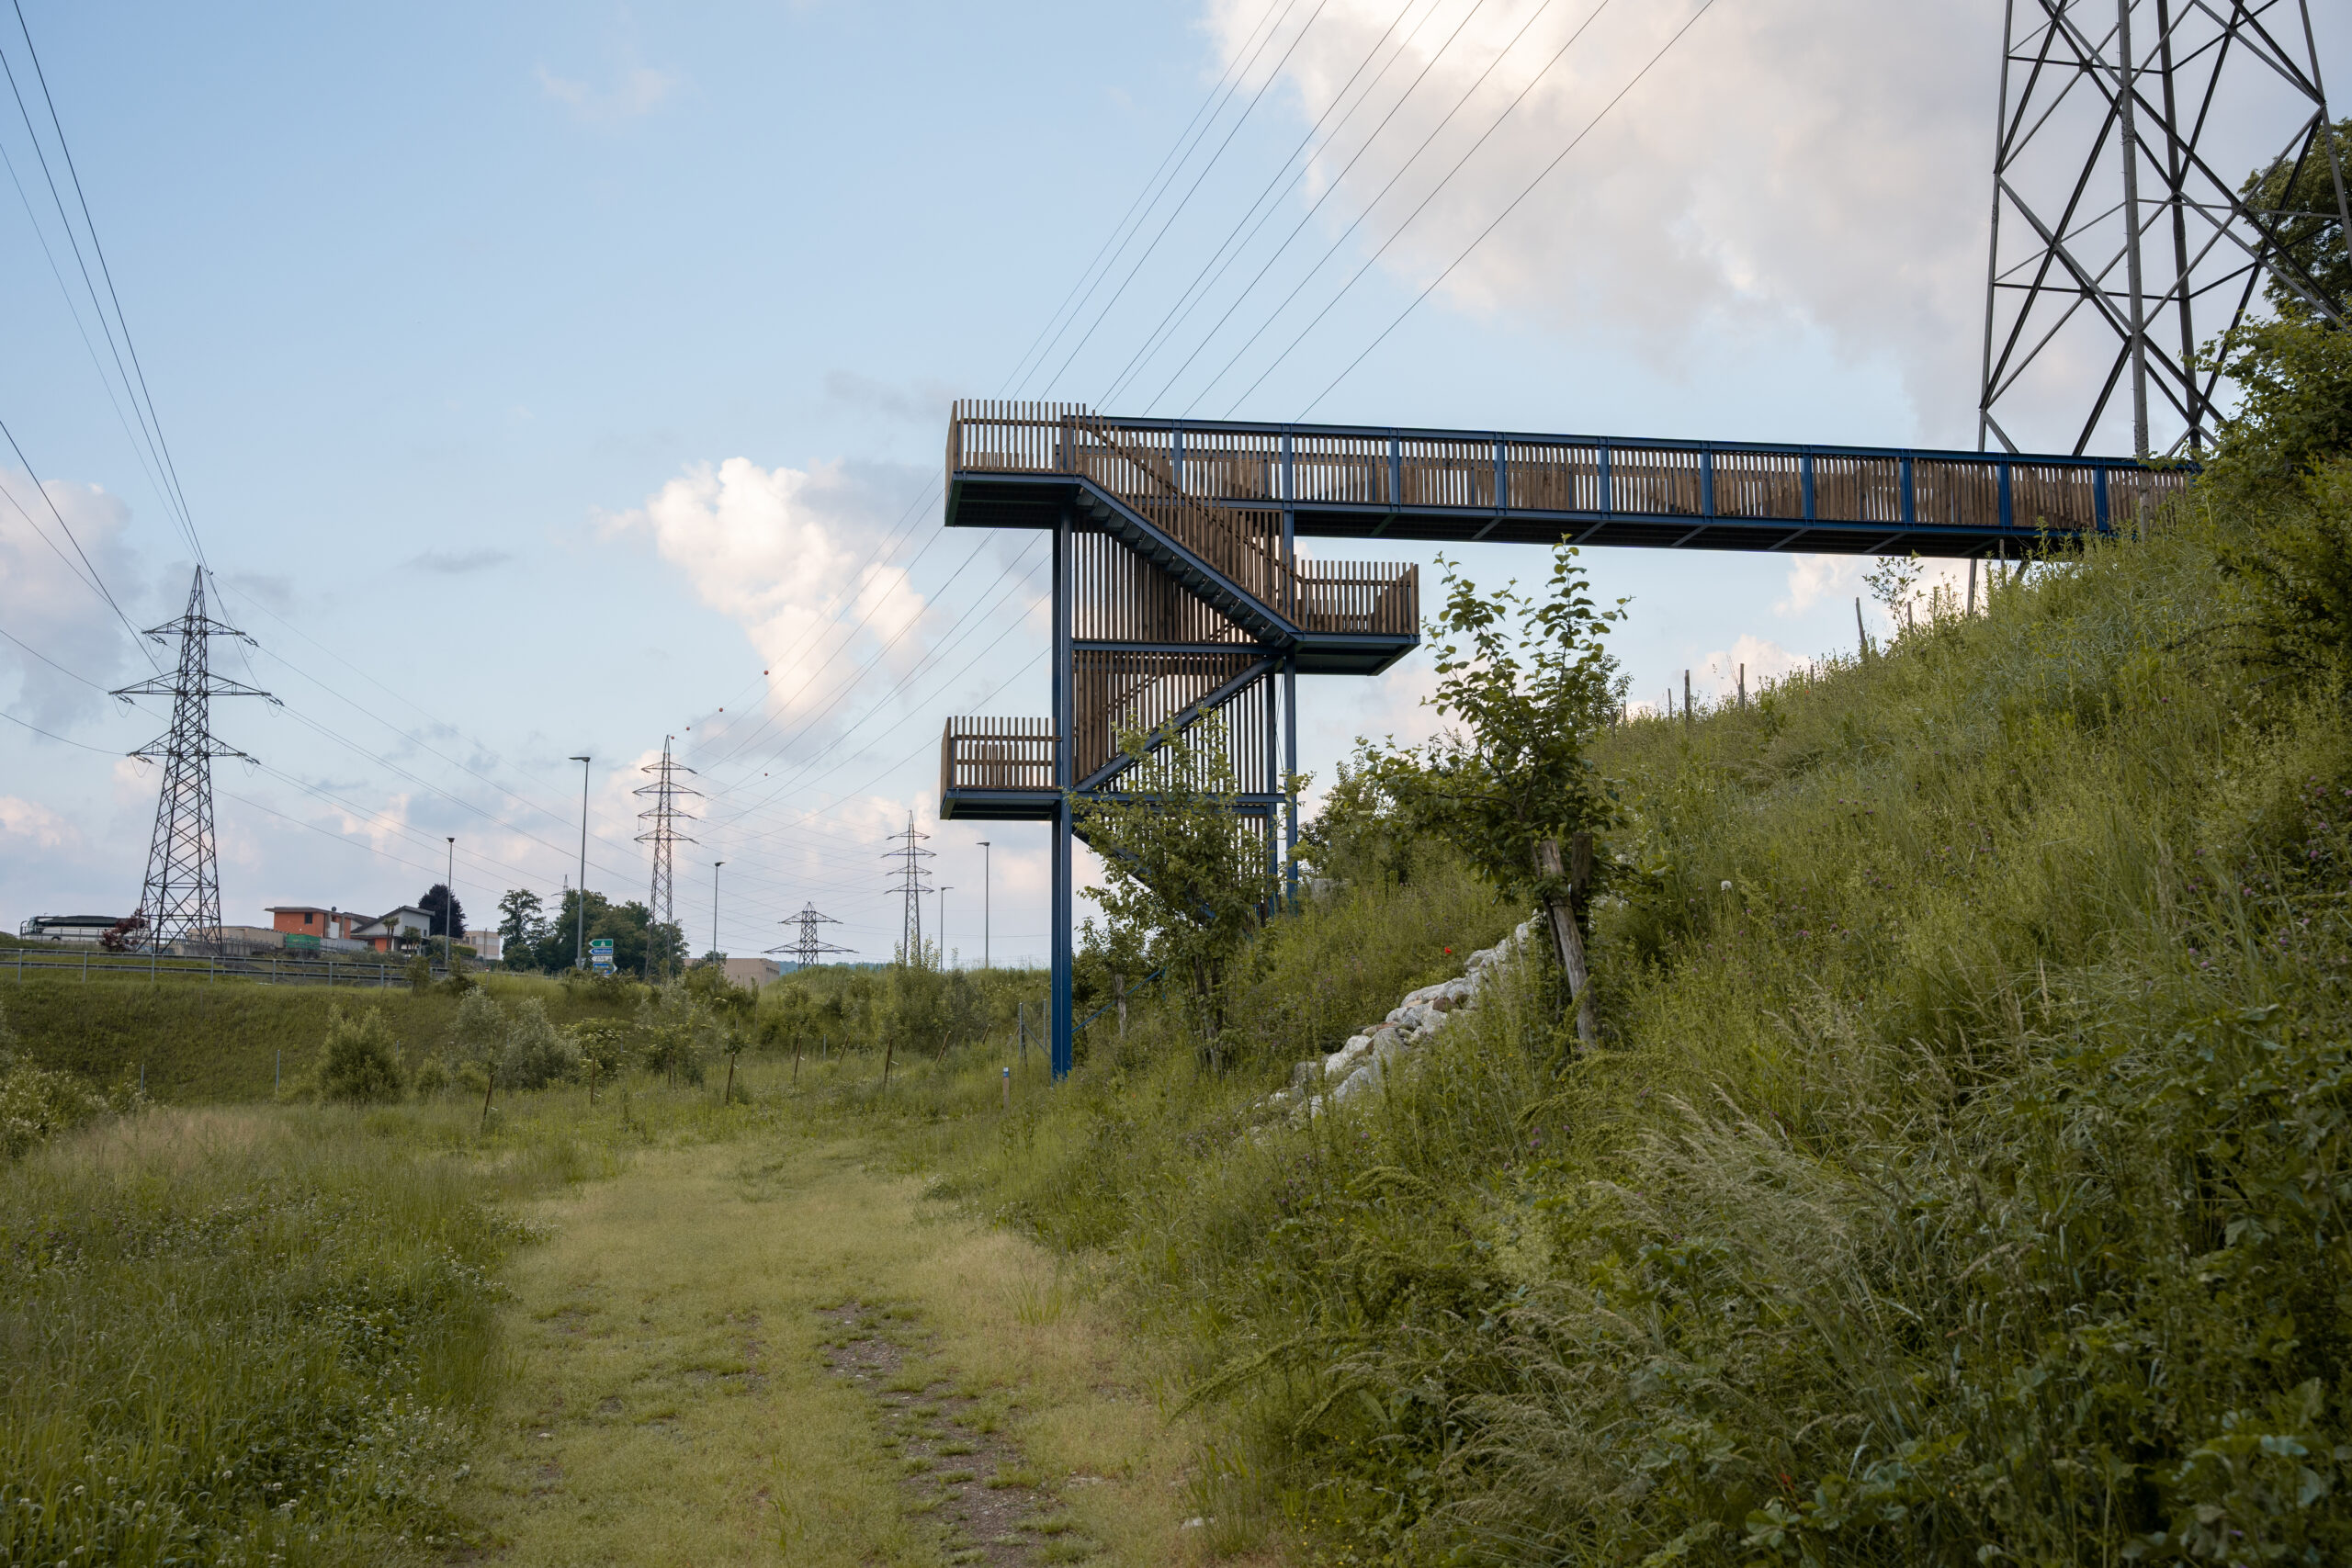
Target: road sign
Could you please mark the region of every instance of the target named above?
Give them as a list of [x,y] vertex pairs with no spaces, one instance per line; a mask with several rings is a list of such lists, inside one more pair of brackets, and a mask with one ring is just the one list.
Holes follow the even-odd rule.
[[597,938],[589,942],[589,956],[591,966],[599,973],[610,973],[614,968],[614,940],[610,938]]

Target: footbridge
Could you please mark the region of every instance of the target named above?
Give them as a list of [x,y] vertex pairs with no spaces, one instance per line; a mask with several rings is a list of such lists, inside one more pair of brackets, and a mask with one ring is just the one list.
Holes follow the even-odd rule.
[[959,401],[951,412],[946,452],[945,525],[1041,529],[1053,534],[1051,716],[1040,718],[948,718],[942,742],[941,818],[1052,823],[1052,1063],[1057,1077],[1070,1067],[1073,801],[1118,788],[1132,761],[1118,747],[1121,734],[1184,728],[1211,714],[1224,715],[1238,788],[1235,808],[1262,844],[1272,879],[1296,841],[1296,804],[1283,785],[1296,768],[1296,674],[1378,674],[1419,644],[1419,570],[1414,565],[1313,560],[1298,541],[1321,538],[1589,545],[1661,548],[2018,558],[2039,547],[2125,528],[2186,485],[2189,470],[2122,458],[1441,430],[1114,418],[1075,405]]

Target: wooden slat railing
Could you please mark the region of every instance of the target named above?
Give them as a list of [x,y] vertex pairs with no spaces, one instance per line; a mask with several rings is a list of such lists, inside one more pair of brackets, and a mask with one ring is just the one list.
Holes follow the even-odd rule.
[[1102,419],[1074,404],[960,402],[950,416],[949,469],[1085,474],[1135,505],[1159,505],[1152,519],[1281,609],[1292,570],[1267,522],[1229,503],[1259,503],[1272,519],[1282,505],[1532,512],[1603,516],[1808,522],[2022,533],[2127,528],[2186,488],[2189,469],[2041,455],[1807,449],[1779,446],[1374,432]]
[[1048,718],[950,717],[945,722],[943,733],[941,789],[943,796],[958,790],[1018,791],[1052,791],[1056,789],[1055,757],[1058,739]]
[[1418,629],[1418,566],[1409,564],[1302,561],[1298,569],[1302,629],[1312,632],[1412,636]]

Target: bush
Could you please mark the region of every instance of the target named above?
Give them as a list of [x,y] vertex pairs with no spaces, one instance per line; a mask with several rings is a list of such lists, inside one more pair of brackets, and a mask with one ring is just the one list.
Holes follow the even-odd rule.
[[337,1010],[331,1012],[318,1074],[318,1092],[324,1099],[353,1103],[389,1103],[400,1100],[407,1089],[397,1041],[380,1010],[371,1008],[353,1018]]
[[549,1021],[542,1005],[536,998],[520,1000],[509,1010],[498,1070],[499,1080],[513,1089],[534,1089],[570,1079],[577,1073],[581,1062],[573,1043]]
[[14,1160],[57,1134],[93,1120],[107,1110],[106,1100],[66,1073],[45,1069],[0,1051],[0,1156]]

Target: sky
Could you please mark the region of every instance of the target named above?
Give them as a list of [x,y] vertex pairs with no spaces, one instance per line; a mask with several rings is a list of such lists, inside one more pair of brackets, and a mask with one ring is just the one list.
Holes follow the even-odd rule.
[[[589,886],[616,899],[645,896],[641,772],[669,740],[704,794],[677,868],[677,915],[695,951],[763,952],[810,901],[860,959],[886,959],[899,925],[885,840],[910,822],[928,838],[952,951],[1004,964],[1046,956],[1046,829],[937,821],[937,737],[948,715],[1046,713],[1046,553],[1036,538],[943,529],[938,469],[951,398],[1056,398],[1123,412],[1620,434],[1972,446],[2001,20],[1992,0],[1894,6],[1853,0],[1229,0],[1159,5],[180,6],[25,0],[26,37],[0,27],[17,99],[1,100],[0,416],[16,446],[0,458],[0,919],[134,907],[155,811],[156,769],[126,756],[164,732],[163,705],[107,697],[173,653],[130,634],[179,613],[199,548],[219,582],[217,670],[279,698],[217,703],[217,808],[224,918],[256,924],[272,903],[388,909],[454,873],[471,926],[511,887],[554,898],[577,870],[585,782]],[[1690,671],[1703,692],[1853,647],[1860,564],[1826,558],[1589,550],[1596,589],[1632,601],[1614,649],[1643,702]],[[1430,733],[1425,652],[1377,677],[1301,680],[1303,764],[1323,783],[1360,737]],[[2064,446],[2089,393],[2059,376],[2011,425],[2026,446]],[[1524,547],[1467,547],[1448,558],[1482,584],[1544,571]],[[1441,568],[1426,547],[1331,544],[1327,555],[1419,560],[1431,603]],[[2323,69],[2349,80],[2352,26],[2320,11]]]

